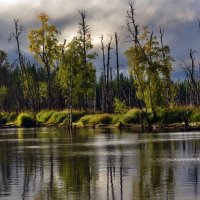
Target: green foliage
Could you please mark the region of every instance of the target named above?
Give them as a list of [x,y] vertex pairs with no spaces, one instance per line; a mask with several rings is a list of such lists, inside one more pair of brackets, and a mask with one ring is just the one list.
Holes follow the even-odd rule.
[[42,26],[37,29],[34,29],[30,31],[28,36],[29,40],[29,48],[30,52],[32,52],[37,60],[42,64],[46,72],[46,78],[45,80],[47,84],[47,91],[44,84],[39,84],[40,88],[39,87],[39,92],[41,95],[41,91],[46,91],[43,96],[47,96],[48,94],[48,107],[50,108],[54,106],[54,102],[52,90],[53,86],[53,81],[55,70],[55,63],[59,61],[61,52],[61,48],[62,48],[58,41],[57,37],[59,33],[55,25],[49,24],[49,17],[45,14],[43,13],[38,17]]
[[8,91],[7,87],[3,86],[0,86],[0,101],[2,104],[2,100],[3,102],[6,97],[8,93]]
[[67,117],[67,111],[56,111],[58,112],[55,111],[51,116],[48,122],[51,123],[55,124],[59,124],[63,122]]
[[44,123],[48,121],[52,115],[53,115],[54,111],[47,110],[43,110],[39,112],[36,116],[36,120],[41,123]]
[[89,122],[92,124],[106,124],[107,125],[112,123],[112,115],[110,114],[104,113],[106,114],[99,114],[95,115],[91,118]]
[[73,111],[72,114],[72,121],[74,122],[78,121],[81,117],[85,115],[85,112],[79,111]]
[[88,125],[93,117],[95,116],[93,115],[86,115],[82,117],[81,117],[79,121],[82,122],[83,125]]
[[93,65],[92,60],[96,57],[96,53],[91,52],[93,47],[91,37],[90,30],[85,20],[86,16],[84,12],[80,12],[81,17],[81,21],[79,24],[79,28],[78,35],[74,37],[70,43],[63,48],[63,53],[61,57],[61,64],[58,71],[57,75],[57,79],[63,93],[67,97],[71,96],[72,102],[73,107],[81,102],[82,102],[82,106],[86,109],[86,104],[89,100],[93,100],[94,96],[95,69]]
[[[150,127],[151,122],[149,115],[152,111],[153,115],[153,118],[155,118],[156,114],[158,108],[163,106],[168,107],[173,105],[174,96],[174,91],[171,79],[172,65],[173,58],[171,56],[169,47],[163,44],[163,35],[164,31],[160,28],[160,39],[149,30],[148,26],[141,26],[140,29],[135,19],[135,14],[134,9],[132,5],[130,5],[130,11],[128,11],[127,20],[128,21],[127,26],[131,37],[134,42],[131,46],[125,53],[128,60],[129,71],[133,76],[135,85],[137,89],[136,92],[136,96],[140,103],[142,112],[146,114],[144,116]],[[152,119],[154,121],[157,119]]]
[[1,112],[0,113],[0,125],[5,123],[7,121],[5,117],[5,113]]
[[48,93],[48,90],[47,83],[43,82],[39,82],[39,92],[40,98],[47,99],[48,98],[48,94],[47,96]]
[[18,114],[14,112],[1,112],[0,115],[0,124],[12,123],[11,122],[13,123],[17,118],[17,116]]
[[57,38],[58,32],[56,28],[56,26],[49,24],[49,18],[46,14],[42,13],[44,14],[39,15],[38,19],[39,19],[41,23],[41,27],[40,28],[31,30],[28,36],[30,44],[29,43],[29,48],[31,52],[33,52],[37,60],[45,64],[47,62],[48,62],[48,66],[45,67],[49,67],[53,65],[54,60],[56,60],[59,56],[60,47],[59,47]]
[[18,114],[15,112],[8,112],[10,113],[5,113],[5,117],[7,122],[14,122],[17,118]]
[[157,114],[158,116],[159,121],[165,124],[178,123],[182,123],[184,120],[184,116],[187,115],[188,115],[189,118],[190,111],[188,109],[184,108],[175,108],[173,109],[159,109]]
[[66,96],[69,96],[69,91],[71,91],[73,105],[80,103],[79,101],[84,99],[85,95],[87,96],[87,99],[93,99],[95,70],[92,63],[88,57],[88,61],[84,67],[83,60],[82,49],[80,49],[81,43],[80,39],[76,37],[74,37],[72,41],[66,46],[65,52],[61,60],[61,64],[58,71],[57,75],[57,79],[61,88],[63,92]]
[[[37,122],[42,123],[46,123],[46,124],[50,123],[54,124],[67,123],[68,119],[68,112],[67,110],[59,111],[47,110],[43,110],[39,112],[36,116]],[[80,119],[85,113],[83,112],[77,111],[73,111],[72,116],[72,121],[74,122]]]
[[95,114],[93,115],[86,115],[80,118],[82,119],[78,120],[84,125],[99,124],[111,124],[112,122],[112,115],[110,114]]
[[123,122],[126,124],[139,124],[140,122],[140,111],[137,109],[132,109],[130,110],[125,114],[123,118]]
[[126,101],[122,101],[117,98],[115,98],[114,101],[114,112],[116,113],[120,113],[121,114],[126,112],[127,110],[127,108],[125,102]]
[[30,127],[34,127],[36,124],[36,122],[32,114],[26,113],[20,113],[22,114],[18,115],[17,120],[17,125],[23,127],[28,127],[26,128]]
[[191,119],[191,122],[200,122],[200,110],[198,109],[194,110],[193,110],[191,114],[191,118],[190,116]]
[[123,121],[123,115],[121,114],[114,114],[112,117],[112,124],[116,124]]
[[129,66],[130,72],[134,76],[137,89],[136,95],[138,99],[144,102],[146,106],[150,109],[155,108],[159,106],[166,105],[170,105],[166,101],[166,93],[171,95],[171,87],[172,85],[170,81],[170,76],[172,69],[170,61],[172,60],[169,55],[168,56],[166,51],[165,53],[169,58],[164,64],[162,60],[161,61],[162,53],[164,50],[159,47],[159,44],[156,36],[152,37],[146,26],[142,31],[141,36],[141,41],[139,41],[144,45],[142,46],[138,44],[126,51],[126,55],[128,59]]

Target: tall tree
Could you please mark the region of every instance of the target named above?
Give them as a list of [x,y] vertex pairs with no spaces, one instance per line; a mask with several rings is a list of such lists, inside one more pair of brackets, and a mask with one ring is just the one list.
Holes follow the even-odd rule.
[[104,41],[104,37],[103,35],[99,38],[101,39],[101,43],[102,57],[103,66],[102,79],[102,96],[101,94],[102,99],[101,104],[102,104],[101,108],[103,112],[106,112],[106,68],[105,53],[105,49],[103,39]]
[[78,43],[77,38],[75,38],[64,48],[63,48],[61,60],[61,64],[59,68],[57,76],[59,83],[61,87],[67,104],[68,111],[68,123],[70,130],[72,127],[72,107],[75,102],[77,98],[77,91],[78,89],[78,92],[81,87],[79,83],[78,77],[79,78],[78,73],[81,72],[79,68],[80,66],[80,61]]
[[[88,106],[88,100],[92,90],[93,96],[95,93],[94,89],[95,79],[96,81],[95,73],[95,69],[93,65],[92,60],[98,55],[94,52],[92,52],[93,46],[91,36],[91,31],[86,21],[86,15],[85,11],[79,11],[80,17],[79,27],[77,39],[78,41],[79,51],[80,63],[81,61],[81,66],[80,70],[82,70],[81,77],[83,93],[83,108],[86,110]],[[91,80],[90,78],[86,79],[85,77],[89,77],[92,75],[93,78]]]
[[7,94],[8,96],[8,91],[10,79],[10,72],[9,70],[10,66],[7,59],[7,53],[5,51],[1,50],[0,51],[0,103],[1,103],[0,105],[2,110],[5,110],[7,106],[6,100]]
[[200,105],[200,98],[199,89],[200,91],[199,82],[200,77],[199,72],[199,70],[196,65],[195,60],[194,53],[196,52],[191,49],[190,50],[190,54],[189,52],[190,58],[190,62],[188,63],[184,63],[184,65],[182,67],[186,75],[186,78],[189,82],[190,90],[190,94],[192,101],[191,103],[196,107],[198,108]]
[[[112,103],[111,86],[112,73],[112,69],[110,66],[111,55],[111,51],[112,47],[111,46],[112,40],[112,36],[108,34],[109,40],[105,48],[104,43],[104,38],[102,34],[101,39],[101,45],[103,64],[102,81],[102,108],[103,112],[111,112],[112,110]],[[104,50],[106,49],[107,51]],[[107,56],[106,54],[107,52]]]
[[55,25],[49,24],[49,17],[45,14],[44,13],[38,16],[41,23],[41,27],[40,28],[31,30],[28,37],[30,42],[29,47],[30,51],[34,53],[36,59],[43,64],[43,65],[46,70],[47,79],[48,91],[48,104],[49,108],[54,108],[54,100],[52,92],[52,71],[54,70],[55,66],[55,61],[58,60],[61,51],[61,47],[58,43],[57,35],[59,33]]
[[34,91],[32,90],[33,88],[31,84],[30,77],[30,75],[27,70],[26,61],[25,57],[21,49],[21,45],[22,35],[25,29],[24,26],[20,25],[18,20],[14,18],[14,22],[15,32],[11,34],[10,41],[13,37],[15,39],[16,43],[16,49],[18,60],[17,58],[19,68],[17,69],[21,70],[19,72],[20,78],[22,85],[24,98],[26,98],[29,105],[29,110],[30,108],[34,111],[38,110],[37,109],[35,104]]
[[120,82],[119,77],[120,79],[119,72],[119,38],[117,32],[115,34],[115,43],[116,57],[116,62],[117,76],[117,84],[118,90],[117,97],[120,98]]
[[126,55],[128,60],[130,71],[134,78],[136,87],[137,87],[136,96],[138,100],[138,104],[143,115],[148,123],[149,131],[151,131],[152,127],[152,122],[149,115],[150,111],[153,115],[153,121],[156,121],[157,115],[157,108],[163,106],[170,106],[165,101],[164,94],[167,88],[167,86],[171,87],[171,83],[170,76],[172,71],[172,67],[171,62],[173,60],[170,54],[169,47],[165,46],[165,48],[161,40],[161,46],[158,39],[153,32],[150,32],[147,26],[140,27],[140,25],[136,23],[134,5],[130,3],[130,9],[127,13],[127,27],[129,34],[129,36],[132,42],[132,46],[126,51]]
[[4,111],[4,106],[3,106],[5,99],[8,94],[8,90],[7,87],[3,86],[0,86],[0,107],[1,111]]
[[111,48],[112,41],[112,37],[113,36],[109,35],[109,40],[107,46],[107,60],[106,69],[107,73],[106,76],[107,74],[106,81],[107,81],[106,84],[106,96],[107,94],[106,103],[106,112],[111,112],[113,111],[112,104],[112,86],[111,88],[112,81],[111,79],[112,75],[112,71],[110,65],[111,56],[109,55],[111,55],[111,51],[112,47]]
[[94,96],[96,88],[95,85],[95,70],[92,63],[92,59],[94,59],[97,53],[89,52],[92,50],[93,46],[91,42],[90,30],[87,24],[85,19],[86,15],[84,11],[80,11],[79,13],[81,17],[81,21],[79,24],[79,29],[78,34],[67,46],[63,45],[62,52],[61,60],[61,64],[58,71],[58,79],[63,92],[66,97],[67,106],[71,111],[73,105],[81,109],[87,109],[89,105],[88,106],[88,102],[94,105]]

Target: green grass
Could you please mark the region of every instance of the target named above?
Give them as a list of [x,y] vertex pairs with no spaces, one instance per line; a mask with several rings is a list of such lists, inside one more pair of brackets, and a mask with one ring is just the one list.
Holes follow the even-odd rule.
[[113,114],[112,117],[112,124],[117,124],[123,121],[123,116],[125,115],[121,114]]
[[85,125],[100,124],[104,124],[109,125],[107,124],[112,124],[112,115],[110,114],[104,113],[106,114],[100,114],[86,115],[80,118],[79,122],[81,122],[85,127]]
[[79,121],[80,122],[85,126],[86,125],[88,125],[92,122],[90,122],[92,118],[94,118],[95,115],[86,115],[82,117],[81,117]]
[[130,110],[125,114],[123,118],[123,122],[126,124],[139,124],[140,122],[140,111],[137,109],[132,109]]
[[56,124],[60,124],[61,123],[65,120],[67,119],[67,111],[54,111],[49,120],[48,119],[48,123]]
[[[17,114],[13,112],[9,113],[5,112],[0,112],[0,120],[1,124],[6,123],[13,123],[23,127],[32,127],[36,125],[36,122],[43,124],[62,125],[66,124],[68,121],[68,111],[66,110],[61,111],[49,110],[43,110],[34,117],[33,114],[27,113],[22,113],[17,116]],[[87,114],[83,112],[79,111],[73,111],[72,120],[74,124],[81,127],[89,125],[90,126],[94,124],[99,124],[106,125],[113,124],[117,125],[117,124],[121,123],[125,125],[132,124],[140,124],[140,119],[141,111],[135,108],[130,110],[124,114],[109,114],[105,113]],[[200,109],[179,107],[180,108],[168,109],[161,108],[157,110],[157,116],[156,123],[168,124],[179,123],[183,123],[185,118],[189,122],[200,122]],[[152,118],[152,113],[149,113],[149,117]]]
[[4,123],[5,119],[5,113],[1,112],[0,113],[0,124],[4,124],[5,122]]
[[14,122],[17,118],[18,114],[15,112],[7,112],[5,115],[7,122]]
[[110,114],[104,113],[106,114],[97,114],[93,116],[90,120],[90,123],[93,124],[103,124],[107,125],[112,123],[112,115]]
[[[68,115],[68,111],[66,110],[61,111],[49,110],[43,110],[39,112],[36,116],[37,122],[42,123],[49,124],[47,123],[58,124],[62,123],[67,122]],[[84,112],[74,111],[72,113],[72,121],[75,122],[79,120],[82,116],[84,116],[85,113]]]
[[17,120],[17,125],[23,127],[28,127],[26,128],[30,127],[34,127],[36,125],[36,121],[33,116],[32,114],[26,113],[22,113],[18,115]]
[[191,116],[191,109],[187,108],[183,108],[179,107],[181,108],[167,109],[159,109],[157,113],[158,115],[158,121],[165,124],[180,123],[182,123],[184,120],[184,116],[187,115],[188,115],[189,121],[191,117],[190,114]]
[[0,115],[0,124],[13,123],[17,118],[17,116],[18,114],[14,112],[1,112]]
[[39,112],[36,116],[36,118],[37,122],[41,123],[45,123],[50,119],[54,112],[55,111],[49,110],[43,110]]
[[73,122],[77,122],[80,118],[84,116],[86,113],[81,111],[76,111],[76,110],[72,112],[72,120]]
[[193,109],[190,117],[192,123],[193,122],[200,122],[200,110],[198,109]]

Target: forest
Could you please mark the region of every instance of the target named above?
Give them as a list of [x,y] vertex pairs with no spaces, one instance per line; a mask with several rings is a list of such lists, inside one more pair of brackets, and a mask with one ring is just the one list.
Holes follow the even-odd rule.
[[[172,79],[173,66],[175,61],[170,52],[170,47],[164,43],[164,37],[165,31],[162,27],[158,27],[159,33],[157,36],[147,25],[140,24],[136,20],[134,4],[131,3],[127,11],[125,28],[129,41],[129,47],[124,53],[127,59],[129,75],[124,75],[120,69],[119,42],[120,38],[117,32],[113,33],[109,33],[109,40],[105,40],[105,36],[100,33],[101,55],[98,55],[94,50],[92,40],[92,31],[87,21],[87,14],[84,10],[78,12],[80,19],[77,23],[78,30],[71,41],[66,40],[62,41],[58,41],[59,32],[56,25],[50,23],[50,18],[47,14],[43,13],[38,16],[40,27],[30,30],[27,36],[29,41],[29,51],[34,57],[34,61],[29,59],[22,50],[21,42],[24,38],[24,28],[16,18],[13,25],[15,32],[11,34],[10,39],[16,42],[16,58],[14,63],[9,63],[7,52],[0,50],[0,105],[1,113],[20,113],[24,112],[39,113],[45,110],[54,110],[58,111],[67,110],[69,114],[69,121],[73,122],[72,115],[73,112],[92,113],[122,114],[127,112],[134,108],[137,112],[137,123],[146,124],[151,130],[153,123],[159,120],[160,113],[166,112],[171,113],[174,111],[181,113],[179,121],[183,121],[188,128],[189,126],[189,116],[191,112],[197,112],[200,105],[200,72],[198,64],[195,60],[195,52],[191,49],[189,53],[190,61],[181,63],[181,69],[185,75],[182,80],[176,81]],[[97,69],[94,63],[98,56],[102,58],[101,67]],[[196,118],[200,118],[200,114],[195,113]],[[111,57],[111,51],[116,55]]]

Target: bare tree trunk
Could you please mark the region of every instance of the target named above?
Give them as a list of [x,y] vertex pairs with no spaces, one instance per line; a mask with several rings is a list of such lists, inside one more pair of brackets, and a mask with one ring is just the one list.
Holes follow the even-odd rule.
[[23,31],[24,31],[24,27],[19,25],[19,24],[18,20],[14,19],[15,31],[15,33],[13,34],[15,38],[17,45],[17,51],[20,67],[21,75],[23,83],[23,89],[24,87],[24,81],[28,82],[27,83],[28,91],[30,95],[31,99],[31,101],[30,106],[33,111],[35,111],[35,105],[33,104],[34,102],[34,96],[32,92],[30,84],[29,79],[26,68],[25,64],[25,60],[23,56],[22,55],[20,45],[20,37]]
[[73,90],[72,81],[72,77],[73,79],[72,74],[72,67],[70,67],[70,82],[69,86],[70,84],[69,91],[69,130],[72,130],[72,88]]
[[105,99],[107,99],[106,92],[106,79],[107,81],[106,76],[107,76],[106,74],[106,70],[105,55],[105,50],[103,40],[103,34],[101,37],[101,45],[103,60],[103,77],[102,92],[102,108],[103,112],[106,112],[106,104],[107,100]]
[[[85,11],[79,11],[79,15],[80,13],[81,20],[79,24],[80,28],[79,33],[81,35],[82,39],[82,43],[83,47],[82,45],[83,55],[83,70],[87,70],[87,50],[86,46],[87,40],[86,42],[87,35],[89,32],[89,28],[87,24],[86,23],[86,15]],[[84,92],[84,103],[83,107],[84,105],[84,109],[86,112],[88,105],[88,99],[87,88],[84,84],[83,86]]]
[[[192,51],[192,49],[190,49],[190,57],[191,63],[188,64],[184,63],[184,65],[183,70],[184,70],[187,77],[190,83],[191,84],[189,84],[191,88],[190,89],[191,93],[194,106],[198,108],[200,104],[200,95],[198,87],[197,73],[195,69],[195,59],[193,55],[194,55],[195,51]],[[199,77],[198,78],[199,80]]]
[[116,51],[116,61],[117,75],[117,97],[120,98],[120,87],[119,72],[119,57],[118,46],[119,38],[117,34],[117,32],[115,33],[115,37]]
[[110,57],[111,59],[110,54],[111,48],[112,36],[110,36],[110,39],[107,45],[107,63],[106,68],[107,72],[107,76],[106,80],[107,78],[106,82],[107,80],[106,87],[106,93],[107,97],[106,108],[106,112],[110,112],[111,110],[111,102],[109,96],[110,98]]

